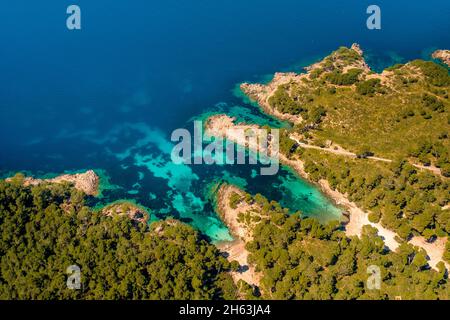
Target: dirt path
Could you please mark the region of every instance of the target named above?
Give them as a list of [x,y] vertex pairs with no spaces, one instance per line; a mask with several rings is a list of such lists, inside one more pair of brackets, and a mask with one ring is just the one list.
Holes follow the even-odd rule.
[[438,168],[434,166],[427,166],[416,164],[411,164],[415,167],[421,169],[427,170],[432,172],[436,175],[438,175],[443,178],[447,178],[443,176],[441,171],[440,168]]
[[[428,264],[435,269],[437,269],[437,264],[441,261],[443,256],[445,252],[445,247],[447,239],[445,238],[437,238],[434,242],[430,243],[426,241],[423,237],[414,237],[408,242],[411,244],[423,248],[426,252],[429,259]],[[444,262],[445,266],[446,266],[447,270],[450,270],[450,264]]]
[[[320,180],[319,184],[324,192],[338,204],[344,206],[350,212],[350,220],[345,227],[345,229],[347,236],[356,236],[361,237],[363,227],[366,225],[370,225],[378,230],[378,235],[383,239],[386,246],[388,248],[392,251],[396,251],[400,244],[396,239],[397,235],[396,233],[382,226],[381,223],[374,223],[369,221],[368,217],[368,213],[357,207],[355,203],[351,202],[342,194],[331,188],[326,180]],[[443,256],[445,251],[446,237],[440,238],[431,243],[427,242],[423,237],[413,237],[408,243],[421,248],[426,251],[428,258],[428,263],[433,269],[438,270],[437,265],[440,261],[444,262],[447,270],[450,270],[450,265],[443,260]]]
[[[290,139],[297,143],[301,147],[307,149],[314,149],[323,151],[335,154],[349,157],[353,158],[357,158],[356,154],[346,150],[339,146],[336,146],[336,148],[322,147],[307,144],[299,141],[300,140],[291,134]],[[442,175],[442,173],[440,169],[434,166],[427,166],[411,163],[409,163],[413,166],[419,169],[431,171],[432,173],[441,177],[445,179],[446,177]],[[373,156],[367,156],[366,159],[383,162],[392,163],[391,159]]]
[[380,223],[374,223],[370,222],[368,218],[368,214],[361,209],[354,203],[348,200],[344,195],[337,191],[332,189],[329,184],[327,180],[320,180],[319,184],[324,192],[330,197],[339,205],[344,206],[350,213],[349,217],[350,221],[346,224],[345,228],[347,236],[355,236],[361,237],[362,233],[363,226],[370,225],[378,230],[378,235],[381,236],[385,243],[386,247],[393,251],[394,251],[398,248],[399,244],[395,239],[396,233],[383,227]]

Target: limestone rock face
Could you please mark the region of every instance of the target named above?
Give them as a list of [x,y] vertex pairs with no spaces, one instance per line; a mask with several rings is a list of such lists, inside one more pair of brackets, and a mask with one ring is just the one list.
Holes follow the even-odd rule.
[[88,195],[93,195],[93,196],[97,195],[98,191],[99,183],[99,178],[93,170],[89,170],[84,173],[78,174],[71,174],[63,175],[55,178],[50,181],[55,183],[62,182],[68,182],[73,183],[75,188],[83,192]]
[[[87,195],[91,195],[94,196],[98,194],[99,184],[100,180],[97,174],[93,170],[89,170],[84,173],[72,174],[66,174],[56,177],[52,179],[38,179],[31,177],[25,177],[23,182],[24,186],[34,185],[38,185],[45,182],[50,183],[57,183],[68,182],[74,185],[75,188],[83,192]],[[11,181],[13,178],[7,178],[6,181]]]
[[441,60],[444,63],[448,66],[450,67],[450,50],[437,50],[432,54],[432,58]]
[[354,43],[353,43],[351,47],[351,49],[355,51],[361,56],[363,55],[363,52],[359,45],[360,44]]
[[[307,73],[299,73],[291,72],[283,73],[279,72],[275,73],[273,79],[269,82],[264,84],[254,83],[242,83],[240,86],[241,91],[260,106],[263,110],[279,119],[288,121],[295,124],[302,123],[303,119],[301,115],[297,114],[292,114],[280,112],[277,108],[271,105],[270,99],[281,85],[290,85],[294,84],[301,90],[304,88],[308,89],[308,83],[313,73],[317,71],[326,73],[336,71],[345,73],[352,69],[359,69],[363,72],[361,77],[365,77],[372,73],[369,66],[366,62],[363,56],[363,51],[357,43],[353,43],[351,48],[341,48],[318,62],[304,68]],[[357,55],[353,55],[351,59],[348,59],[348,50],[354,51]],[[371,75],[374,77],[379,75]]]

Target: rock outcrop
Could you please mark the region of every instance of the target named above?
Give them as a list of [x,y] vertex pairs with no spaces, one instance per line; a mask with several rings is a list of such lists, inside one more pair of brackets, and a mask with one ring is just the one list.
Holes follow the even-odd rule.
[[111,217],[119,215],[120,216],[126,215],[131,220],[136,223],[147,223],[150,215],[145,209],[131,202],[125,201],[118,201],[120,202],[113,203],[109,205],[102,210],[102,213],[107,216]]
[[432,54],[432,58],[441,60],[444,63],[448,66],[450,67],[450,50],[437,50]]
[[353,43],[351,47],[351,49],[358,53],[361,56],[363,56],[363,52],[358,43]]
[[[60,183],[67,182],[73,184],[75,188],[83,192],[87,195],[96,196],[98,193],[100,178],[93,170],[89,170],[84,173],[70,174],[66,174],[50,179],[38,179],[31,177],[25,177],[22,183],[26,186],[33,185],[38,185],[42,183]],[[6,181],[10,181],[14,178],[7,178]]]
[[291,72],[283,73],[279,72],[275,73],[273,78],[268,84],[248,83],[242,83],[240,86],[241,91],[254,101],[267,113],[276,117],[276,118],[294,123],[301,123],[303,120],[301,116],[281,112],[272,106],[269,99],[274,95],[279,87],[283,85],[289,85],[296,84],[300,89],[308,87],[308,83],[311,79],[311,75],[318,71],[325,72],[338,71],[344,73],[351,69],[360,69],[363,77],[371,73],[371,69],[364,59],[363,52],[356,42],[349,48],[342,47],[320,61],[304,68],[307,73],[299,73]]

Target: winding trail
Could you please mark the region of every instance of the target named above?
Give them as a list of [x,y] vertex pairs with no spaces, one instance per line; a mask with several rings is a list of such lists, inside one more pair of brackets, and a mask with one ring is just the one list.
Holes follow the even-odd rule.
[[[349,237],[355,235],[360,237],[362,233],[362,229],[364,225],[370,225],[378,230],[378,234],[382,237],[385,243],[386,247],[394,252],[400,245],[396,239],[397,234],[381,225],[381,223],[374,223],[369,221],[368,214],[362,210],[354,203],[349,201],[344,195],[337,191],[332,189],[326,180],[320,180],[319,184],[324,192],[329,196],[335,200],[338,205],[342,205],[348,209],[350,214],[350,221],[345,227],[346,233]],[[408,243],[421,248],[425,250],[427,254],[429,264],[433,269],[438,270],[437,266],[439,262],[443,261],[448,271],[450,269],[450,265],[442,259],[445,251],[446,238],[437,238],[433,243],[427,242],[425,238],[416,236],[410,239]],[[306,148],[320,150],[340,155],[356,158],[357,155],[339,147],[335,148],[323,148],[306,144],[301,142],[294,136],[289,137],[300,146]],[[426,167],[413,164],[415,167],[432,171],[444,178],[441,174],[439,169],[434,167]],[[366,157],[374,161],[391,162],[393,160],[378,157]],[[450,209],[450,204],[442,207],[442,210]],[[435,169],[439,170],[437,173]]]
[[[349,157],[353,158],[357,158],[356,154],[346,150],[339,146],[334,147],[336,148],[322,147],[307,144],[302,142],[294,135],[289,135],[290,139],[297,143],[301,147],[307,149],[314,149],[323,151],[335,154]],[[431,171],[434,174],[439,176],[444,179],[448,178],[442,174],[440,169],[434,166],[427,166],[416,164],[410,162],[411,165],[419,169]],[[393,160],[385,158],[374,156],[369,156],[365,159],[389,163],[393,163]]]

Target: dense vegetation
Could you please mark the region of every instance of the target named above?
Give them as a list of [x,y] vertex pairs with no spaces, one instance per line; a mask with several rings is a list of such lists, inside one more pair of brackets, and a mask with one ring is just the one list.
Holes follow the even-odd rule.
[[355,83],[359,80],[359,76],[362,72],[362,70],[355,68],[353,68],[344,73],[338,70],[336,70],[332,72],[327,74],[326,78],[331,84],[340,85],[351,85]]
[[[365,227],[364,233],[361,239],[354,237],[348,238],[337,223],[322,225],[312,218],[302,219],[299,214],[290,215],[275,202],[268,202],[264,197],[257,195],[249,200],[248,196],[241,201],[251,201],[259,204],[262,210],[248,212],[241,217],[242,221],[251,221],[256,222],[253,241],[246,245],[251,253],[249,259],[263,275],[261,283],[262,297],[274,299],[395,299],[399,297],[403,299],[450,299],[450,290],[448,276],[443,263],[439,263],[439,271],[431,270],[427,264],[425,252],[404,243],[394,252],[387,251],[381,238],[376,235],[376,230],[369,226]],[[369,289],[366,284],[369,277],[368,268],[372,264],[381,270],[381,285],[380,290]]]
[[[443,261],[438,266],[439,272],[431,270],[427,263],[425,250],[414,248],[406,242],[412,236],[422,235],[430,243],[437,237],[448,237],[450,233],[450,173],[449,104],[450,77],[447,68],[434,63],[419,60],[390,67],[380,74],[376,74],[368,68],[358,47],[339,49],[310,67],[307,75],[294,77],[287,83],[280,85],[267,102],[281,113],[301,115],[303,120],[293,124],[293,128],[281,130],[279,151],[289,158],[302,160],[305,169],[312,181],[327,180],[332,188],[344,194],[369,214],[369,221],[378,222],[397,233],[400,246],[395,252],[388,252],[372,227],[366,225],[362,238],[347,238],[337,225],[322,226],[312,219],[302,219],[297,215],[289,215],[276,203],[267,201],[258,195],[251,200],[260,204],[261,212],[249,212],[242,214],[241,221],[254,226],[254,240],[248,246],[252,260],[263,274],[262,285],[263,296],[278,299],[343,299],[360,298],[379,299],[400,297],[404,299],[450,299],[448,276]],[[380,266],[383,280],[381,290],[366,290],[365,283],[368,265]],[[301,141],[327,150],[300,147],[289,137],[293,134]],[[450,263],[450,241],[447,242],[443,259]],[[420,165],[434,167],[424,170]],[[312,118],[314,110],[320,111]]]
[[[417,158],[419,162],[427,166],[434,164],[440,168],[443,175],[450,178],[450,152],[448,148],[440,141],[435,142],[433,143],[429,141],[421,141],[418,145],[411,148],[409,155],[412,157]],[[439,137],[439,139],[448,139],[447,132],[443,132]]]
[[[69,186],[57,184],[25,187],[19,179],[12,183],[0,182],[0,299],[210,299],[235,298],[235,287],[227,271],[231,266],[219,253],[217,249],[201,238],[191,227],[175,221],[157,222],[149,227],[145,224],[137,225],[125,216],[108,217],[85,206],[82,194]],[[67,278],[66,269],[74,264],[81,268],[81,290],[68,289],[66,283]]]
[[269,103],[279,111],[283,113],[298,114],[304,110],[299,103],[298,103],[287,93],[288,87],[281,85],[269,99]]
[[347,195],[350,200],[355,202],[361,207],[370,212],[370,217],[373,222],[381,221],[384,226],[397,232],[401,237],[405,239],[414,234],[422,234],[429,240],[434,236],[448,236],[450,232],[450,210],[442,210],[443,206],[450,202],[450,193],[449,182],[428,172],[421,171],[405,161],[400,161],[390,164],[382,163],[366,160],[343,158],[337,155],[327,154],[317,150],[297,150],[305,162],[305,169],[313,180],[326,179],[332,187]]
[[[381,221],[383,225],[397,232],[403,239],[420,234],[431,240],[435,236],[448,236],[450,232],[450,211],[441,209],[450,203],[449,179],[450,175],[450,138],[448,130],[450,124],[449,101],[450,77],[447,69],[432,62],[418,60],[388,68],[381,74],[376,74],[368,69],[362,57],[356,50],[341,48],[311,67],[309,74],[300,81],[292,81],[279,87],[268,102],[282,113],[299,113],[304,121],[294,124],[293,128],[282,132],[280,139],[280,151],[291,158],[299,158],[305,162],[305,168],[312,180],[326,179],[332,187],[345,194],[362,208],[370,213],[370,219],[375,222]],[[321,147],[342,148],[356,154],[359,159],[353,159],[347,156],[300,148],[288,137],[293,133],[303,142]],[[364,159],[370,156],[376,156],[392,160],[391,164],[384,162]],[[437,167],[430,171],[416,168],[412,164]]]
[[[421,143],[439,144],[447,151],[438,159],[430,157],[430,164],[443,167],[448,173],[450,141],[448,132],[450,121],[448,92],[450,88],[450,77],[446,68],[435,63],[418,60],[389,68],[381,76],[367,69],[363,57],[352,49],[341,48],[325,58],[311,69],[308,76],[299,81],[294,81],[281,85],[269,99],[269,104],[283,113],[300,114],[304,121],[295,125],[295,130],[314,145],[326,140],[330,140],[348,150],[356,153],[364,146],[369,146],[375,155],[387,158],[407,158],[412,149],[419,148]],[[415,159],[418,162],[425,159]]]

